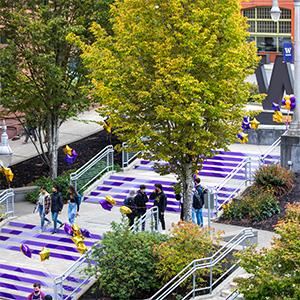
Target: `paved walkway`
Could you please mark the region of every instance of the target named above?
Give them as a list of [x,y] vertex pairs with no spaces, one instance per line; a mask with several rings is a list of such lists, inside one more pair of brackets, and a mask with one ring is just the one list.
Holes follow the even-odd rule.
[[[103,120],[95,110],[92,110],[79,114],[77,118],[74,118],[67,121],[60,127],[59,136],[59,146],[60,146],[77,141],[100,131],[102,128],[101,126],[93,121],[99,121]],[[30,140],[29,140],[27,144],[23,144],[24,138],[26,137],[22,137],[21,139],[13,141],[10,139],[9,144],[13,152],[12,165],[16,164],[31,158],[37,156],[37,152],[34,146]]]

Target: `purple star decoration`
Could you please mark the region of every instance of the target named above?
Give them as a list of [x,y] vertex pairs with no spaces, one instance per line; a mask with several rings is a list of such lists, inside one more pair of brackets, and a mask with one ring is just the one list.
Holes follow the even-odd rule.
[[65,158],[65,161],[69,164],[73,164],[75,161],[78,155],[76,151],[73,149],[72,150],[72,154],[71,156],[67,154]]
[[100,201],[99,199],[99,204],[101,205],[103,209],[110,211],[111,211],[112,207],[113,207],[112,204],[111,204],[107,201],[105,199],[101,199]]

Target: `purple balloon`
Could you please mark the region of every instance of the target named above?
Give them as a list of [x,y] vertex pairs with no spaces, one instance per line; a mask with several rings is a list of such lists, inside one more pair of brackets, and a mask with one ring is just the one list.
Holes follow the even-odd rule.
[[292,102],[290,106],[291,110],[294,110],[296,106],[296,103],[294,102]]
[[296,101],[296,100],[295,96],[291,96],[290,99],[291,103],[295,103]]
[[243,130],[247,130],[251,128],[250,125],[250,123],[248,122],[244,122],[243,120],[242,124],[242,128]]
[[67,162],[69,164],[73,164],[75,160],[73,156],[67,155],[65,157],[65,162]]
[[28,257],[31,258],[32,254],[30,248],[25,244],[21,244],[20,248],[23,254]]
[[279,104],[273,102],[272,105],[272,109],[275,111],[280,111],[280,107]]
[[111,211],[111,210],[113,206],[113,205],[109,203],[109,202],[104,199],[100,199],[102,200],[99,200],[99,204],[101,205],[103,209],[110,211]]
[[74,162],[75,161],[78,155],[76,151],[77,150],[72,149],[72,157],[74,158]]
[[240,140],[241,139],[244,137],[240,134],[242,133],[238,133],[237,136]]
[[81,232],[84,237],[90,238],[91,237],[91,233],[86,229],[81,229]]
[[71,226],[72,225],[70,225],[66,223],[65,223],[64,227],[64,231],[67,232],[65,233],[71,236],[73,236],[73,230]]

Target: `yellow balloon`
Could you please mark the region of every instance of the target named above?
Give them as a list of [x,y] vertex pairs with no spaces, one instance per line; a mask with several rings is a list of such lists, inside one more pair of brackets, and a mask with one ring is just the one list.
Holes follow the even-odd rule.
[[8,182],[12,182],[14,175],[11,169],[3,166],[1,168],[1,172],[3,173],[6,178],[6,179]]
[[289,101],[291,97],[291,95],[285,95],[284,98],[286,101]]
[[73,223],[72,227],[74,235],[75,236],[81,236],[81,231],[78,225],[74,224]]
[[67,145],[63,148],[64,153],[67,155],[72,156],[72,148]]
[[83,237],[81,236],[76,236],[71,238],[75,245],[77,246],[81,243],[83,242]]
[[282,123],[283,121],[283,116],[281,112],[279,111],[275,111],[273,114],[273,121],[277,123]]
[[84,243],[82,242],[78,244],[77,247],[77,251],[82,254],[84,254],[88,249]]
[[105,122],[104,121],[103,126],[104,130],[108,133],[111,133],[112,128],[110,124]]
[[244,144],[247,143],[248,143],[248,134],[247,134],[243,132],[241,134],[240,132],[241,138],[239,139],[240,143]]
[[132,212],[132,211],[129,207],[125,206],[121,206],[120,208],[120,212],[123,214],[128,215],[126,214],[131,214]]
[[250,120],[250,125],[252,129],[256,130],[260,124],[260,123],[255,117],[251,122]]
[[41,251],[39,253],[41,261],[43,261],[50,258],[50,250],[45,247],[43,247]]
[[116,205],[116,200],[111,197],[113,196],[108,195],[106,197],[105,195],[105,200],[111,204],[112,205]]

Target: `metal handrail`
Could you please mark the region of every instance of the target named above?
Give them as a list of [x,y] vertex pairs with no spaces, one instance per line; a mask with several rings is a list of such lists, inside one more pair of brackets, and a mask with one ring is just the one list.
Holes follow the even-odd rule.
[[15,195],[13,189],[8,189],[3,191],[2,191],[0,195],[0,206],[5,205],[5,218],[14,216],[14,199]]
[[227,300],[233,300],[237,298],[240,294],[237,290],[233,291],[226,299]]
[[[114,166],[114,161],[113,156],[114,150],[112,145],[109,145],[102,150],[76,171],[70,174],[70,181],[73,186],[74,186],[77,191],[81,190],[88,186],[96,178],[103,173],[108,170],[113,170]],[[102,169],[91,179],[81,187],[77,190],[77,182],[80,177],[81,177],[94,166],[100,161],[105,158],[106,158],[106,167]]]
[[[200,259],[194,260],[188,265],[152,296],[149,300],[162,300],[166,297],[172,292],[182,283],[188,278],[193,275],[194,276],[195,272],[200,269],[209,268],[210,270],[210,285],[204,288],[196,289],[195,284],[193,284],[193,289],[181,300],[187,299],[191,294],[201,290],[209,290],[211,294],[213,288],[217,281],[215,282],[212,281],[212,268],[224,258],[232,252],[233,250],[247,239],[252,238],[255,236],[252,228],[245,228],[239,233],[235,236],[216,252],[212,256]],[[221,275],[224,277],[232,268],[232,267]]]
[[[54,296],[55,294],[54,300],[71,300],[74,295],[79,291],[80,291],[82,286],[88,282],[93,277],[86,276],[86,278],[76,285],[76,287],[68,296],[63,296],[63,281],[70,276],[73,272],[77,270],[85,263],[86,263],[89,257],[93,250],[91,248],[76,261],[62,274],[54,279]],[[158,220],[158,207],[152,207],[138,220],[130,227],[130,231],[137,232],[141,229],[142,221],[146,222],[148,219],[152,220],[157,224]],[[101,241],[99,241],[92,246],[101,247]],[[155,226],[151,227],[151,231],[156,231],[159,227]],[[137,224],[137,226],[134,225]]]
[[138,232],[140,229],[141,228],[145,227],[147,220],[151,219],[150,220],[150,230],[151,232],[156,231],[158,231],[158,207],[154,206],[153,206],[142,216],[134,221],[134,224],[129,228],[134,232]]
[[141,151],[133,152],[131,153],[133,153],[131,157],[129,157],[130,155],[130,153],[129,153],[125,150],[127,146],[127,144],[128,143],[124,142],[122,144],[122,169],[123,169],[129,166],[132,161],[136,159],[139,154],[140,156]]

